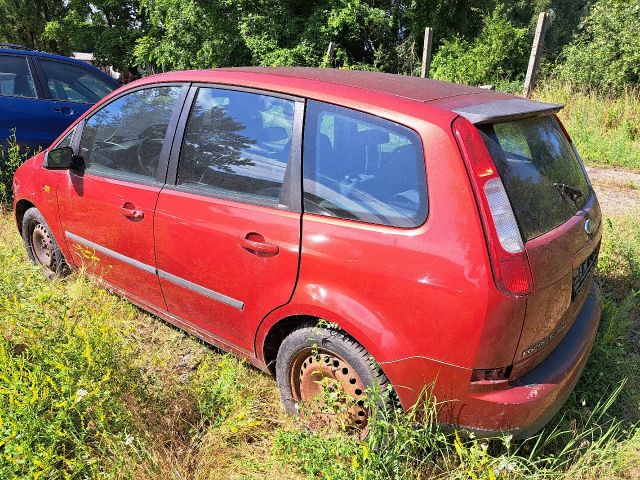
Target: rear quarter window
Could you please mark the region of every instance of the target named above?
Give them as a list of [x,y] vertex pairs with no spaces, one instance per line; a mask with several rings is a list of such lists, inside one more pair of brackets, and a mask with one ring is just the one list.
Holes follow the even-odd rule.
[[313,101],[308,101],[305,124],[303,169],[304,185],[304,208],[306,212],[370,223],[409,228],[421,225],[427,218],[427,196],[424,157],[420,138],[413,130],[390,121],[345,108]]
[[[546,116],[523,119],[516,121],[485,125],[479,127],[500,174],[524,240],[526,241],[547,233],[568,220],[584,206],[590,194],[590,187],[582,164],[571,144],[563,132],[555,116]],[[577,195],[568,194],[567,190],[576,191]]]

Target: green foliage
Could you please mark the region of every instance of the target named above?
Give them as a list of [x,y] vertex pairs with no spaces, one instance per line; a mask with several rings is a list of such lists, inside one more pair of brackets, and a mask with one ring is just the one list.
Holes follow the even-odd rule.
[[146,19],[139,15],[139,0],[118,1],[114,0],[95,0],[91,2],[86,2],[78,0],[65,1],[65,14],[57,16],[46,23],[42,37],[51,44],[56,45],[57,49],[66,53],[74,51],[87,51],[92,52],[97,63],[103,65],[111,65],[116,69],[122,72],[130,71],[134,68],[133,55],[134,43],[145,29]]
[[628,88],[637,88],[640,82],[640,0],[597,0],[585,21],[581,32],[574,41],[563,50],[563,60],[557,68],[557,75],[561,80],[577,89],[600,92],[604,94],[619,94]]
[[40,0],[36,1],[24,0],[0,0],[0,40],[23,45],[29,47],[52,51],[61,51],[56,44],[43,37],[43,33],[47,23],[64,15],[64,0]]
[[526,28],[516,28],[505,16],[505,9],[500,5],[488,16],[483,19],[483,28],[479,35],[472,41],[459,37],[444,42],[433,58],[432,65],[432,78],[476,85],[489,84],[506,80],[523,77],[526,69],[528,44],[527,32]]
[[16,143],[15,133],[12,133],[4,147],[0,145],[0,207],[7,207],[12,204],[13,196],[13,175],[16,170],[29,156],[29,150],[21,150],[20,146]]
[[623,167],[640,171],[640,94],[632,92],[623,93],[617,98],[601,97],[594,93],[578,92],[566,85],[558,85],[553,82],[548,82],[533,94],[535,99],[565,105],[559,115],[581,155],[587,164]]

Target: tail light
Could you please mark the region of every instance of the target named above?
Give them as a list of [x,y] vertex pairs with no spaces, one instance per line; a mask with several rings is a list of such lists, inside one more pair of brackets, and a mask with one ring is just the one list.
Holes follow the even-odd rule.
[[525,295],[533,292],[533,280],[527,255],[517,223],[506,191],[490,153],[478,129],[467,120],[461,117],[453,123],[453,130],[459,147],[466,164],[479,208],[488,247],[494,281],[499,290],[510,295]]

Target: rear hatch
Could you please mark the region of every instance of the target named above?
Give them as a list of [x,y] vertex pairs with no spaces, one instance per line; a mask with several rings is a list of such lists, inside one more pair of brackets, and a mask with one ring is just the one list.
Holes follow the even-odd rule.
[[600,210],[583,165],[572,143],[555,115],[543,115],[496,123],[489,123],[478,126],[498,170],[508,196],[522,236],[532,273],[534,290],[528,297],[525,320],[514,360],[512,378],[519,377],[540,363],[560,342],[573,323],[586,298],[597,259],[600,240]]

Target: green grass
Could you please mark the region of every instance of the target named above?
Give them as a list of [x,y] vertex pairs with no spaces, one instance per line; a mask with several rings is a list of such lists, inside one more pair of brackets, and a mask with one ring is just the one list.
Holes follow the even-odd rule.
[[336,432],[310,433],[283,412],[273,380],[234,357],[207,346],[111,294],[80,273],[51,283],[28,263],[15,227],[8,214],[0,215],[0,421],[0,478],[170,478],[177,479],[234,478],[251,479],[274,478],[378,479],[459,478],[637,478],[640,473],[640,433],[635,425],[640,418],[638,321],[639,307],[635,291],[640,290],[640,222],[633,220],[607,222],[598,276],[606,295],[604,314],[596,346],[583,376],[563,410],[541,434],[523,443],[504,438],[485,440],[465,439],[439,431],[433,420],[434,405],[428,403],[421,411],[385,414],[372,423],[370,435],[364,441]]
[[572,138],[585,162],[589,165],[619,167],[640,171],[640,93],[629,92],[617,98],[610,98],[576,92],[566,87],[548,83],[534,92],[533,99],[566,105],[559,115]]

